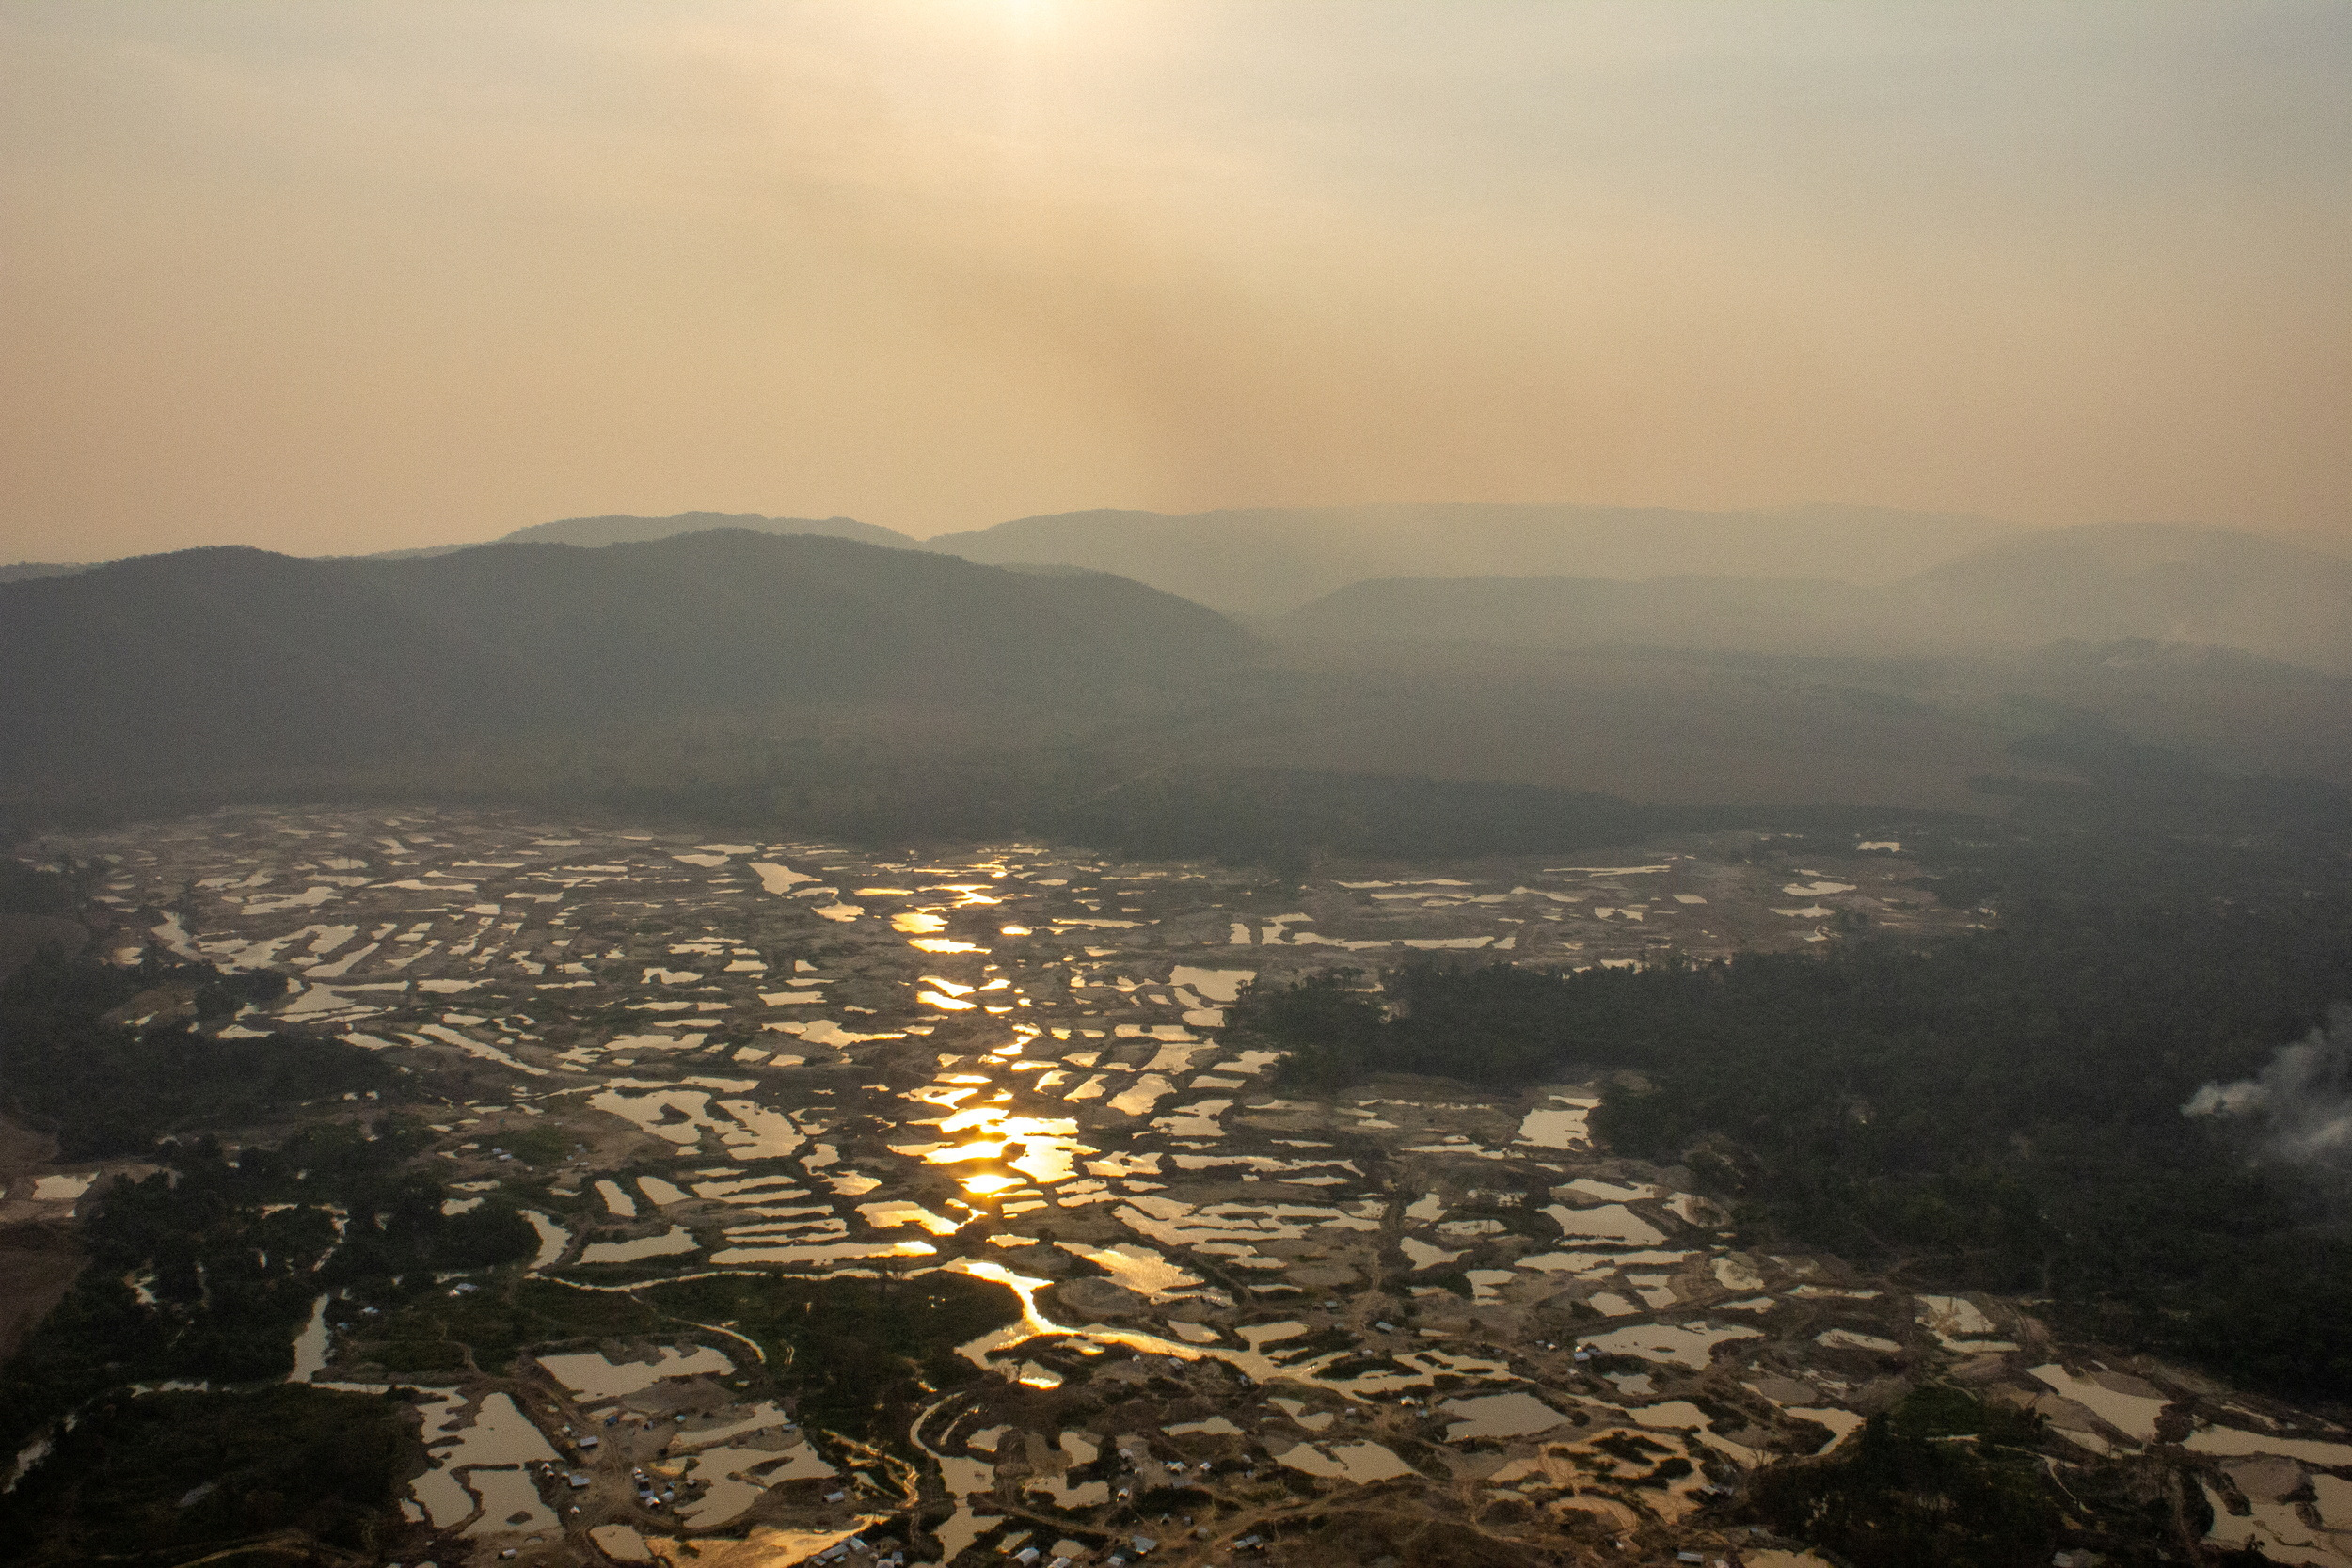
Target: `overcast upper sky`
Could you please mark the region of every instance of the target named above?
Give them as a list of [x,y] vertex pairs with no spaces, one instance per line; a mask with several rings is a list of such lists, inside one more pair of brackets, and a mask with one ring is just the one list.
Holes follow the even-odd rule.
[[857,517],[923,534],[1074,509],[1474,499],[1738,507],[1836,499],[2060,522],[2168,517],[2352,537],[2352,5],[2323,3],[1986,5],[1028,0],[273,4],[8,0],[0,41],[0,559],[81,560],[221,541],[321,554],[475,539],[562,515],[709,509]]

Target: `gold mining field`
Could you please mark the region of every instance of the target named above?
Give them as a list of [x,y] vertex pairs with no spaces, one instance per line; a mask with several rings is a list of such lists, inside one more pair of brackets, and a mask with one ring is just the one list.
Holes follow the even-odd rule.
[[[1503,1097],[1437,1080],[1384,1080],[1327,1100],[1278,1093],[1270,1055],[1222,1042],[1223,1008],[1246,984],[1424,954],[1572,967],[1823,942],[1853,913],[1883,931],[1955,929],[1894,844],[1790,859],[1749,834],[1661,843],[1591,863],[1325,868],[1302,887],[1204,863],[1125,863],[1035,844],[889,857],[818,843],[721,843],[651,828],[557,823],[492,811],[243,809],[43,844],[42,853],[103,859],[119,961],[154,942],[221,965],[280,970],[293,990],[221,1028],[336,1035],[463,1086],[426,1113],[453,1189],[517,1203],[543,1238],[528,1275],[610,1292],[714,1274],[913,1280],[941,1270],[1004,1286],[1022,1314],[958,1353],[989,1375],[946,1391],[880,1445],[800,1424],[788,1401],[758,1396],[760,1346],[724,1323],[538,1347],[506,1376],[389,1367],[379,1325],[322,1298],[295,1375],[362,1387],[421,1381],[430,1466],[412,1482],[410,1561],[873,1562],[859,1531],[898,1519],[909,1561],[1370,1562],[1439,1531],[1484,1562],[1806,1561],[1791,1545],[1691,1517],[1756,1466],[1828,1449],[1930,1375],[2041,1412],[2088,1458],[2178,1443],[2205,1468],[2217,1541],[2257,1540],[2281,1560],[2352,1564],[2352,1441],[2196,1377],[2060,1344],[2018,1302],[1912,1293],[1824,1256],[1743,1252],[1685,1172],[1610,1157],[1585,1129],[1601,1085],[1565,1063],[1561,1082]],[[9,1197],[62,1216],[94,1170],[26,1167]]]

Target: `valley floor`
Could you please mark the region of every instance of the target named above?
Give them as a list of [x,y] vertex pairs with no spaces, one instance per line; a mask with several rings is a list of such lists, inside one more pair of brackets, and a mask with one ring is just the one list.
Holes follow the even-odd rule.
[[[2352,1565],[2352,1437],[2186,1373],[2057,1342],[2025,1302],[1917,1293],[1824,1256],[1743,1251],[1687,1172],[1609,1157],[1585,1131],[1602,1085],[1576,1071],[1518,1097],[1432,1080],[1387,1080],[1324,1101],[1276,1092],[1269,1053],[1221,1045],[1222,1010],[1241,986],[1432,952],[1580,967],[1818,943],[1864,916],[1876,930],[1957,930],[1893,844],[1788,856],[1745,833],[1695,838],[1580,864],[1487,861],[1438,871],[1359,866],[1279,887],[1208,863],[1128,864],[1031,844],[885,857],[818,843],[723,843],[652,829],[560,824],[489,811],[243,809],[43,844],[43,855],[98,861],[119,962],[156,942],[187,958],[288,974],[291,992],[217,1031],[328,1033],[472,1086],[426,1111],[453,1189],[521,1207],[542,1238],[527,1275],[635,1302],[675,1280],[776,1276],[910,1282],[940,1270],[1009,1289],[1022,1315],[955,1353],[981,1370],[872,1445],[800,1422],[756,1335],[672,1313],[663,1326],[540,1344],[506,1368],[322,1298],[295,1375],[331,1386],[421,1385],[430,1467],[413,1481],[404,1560],[787,1562],[859,1556],[860,1532],[941,1563],[970,1548],[1082,1561],[1359,1561],[1366,1530],[1432,1561],[1819,1561],[1717,1507],[1762,1466],[1834,1449],[1931,1378],[2044,1417],[2082,1465],[2164,1453],[2188,1538],[2261,1544],[2275,1560]],[[26,1167],[8,1189],[24,1217],[63,1218],[102,1167]],[[192,998],[159,989],[121,1010],[127,1022],[192,1011]],[[449,1279],[452,1322],[481,1279]]]

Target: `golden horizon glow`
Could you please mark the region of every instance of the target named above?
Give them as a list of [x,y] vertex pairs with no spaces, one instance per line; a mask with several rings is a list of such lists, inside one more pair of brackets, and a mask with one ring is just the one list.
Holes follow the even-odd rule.
[[1747,507],[1824,500],[1979,513],[2020,521],[2203,520],[2352,543],[2352,8],[2283,0],[1731,7],[1605,0],[1332,7],[1225,0],[904,0],[539,7],[23,0],[0,11],[0,559],[77,561],[220,542],[339,554],[475,540],[557,516],[699,509],[859,518],[925,536],[1041,512],[1450,500]]

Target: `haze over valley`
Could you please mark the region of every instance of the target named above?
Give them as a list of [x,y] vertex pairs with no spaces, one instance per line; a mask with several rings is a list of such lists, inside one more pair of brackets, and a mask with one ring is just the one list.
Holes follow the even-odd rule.
[[952,0],[534,8],[22,0],[0,21],[0,1559],[39,1568],[2352,1568],[2352,581],[2344,215],[2352,213],[2352,11],[2294,0],[2078,6]]

